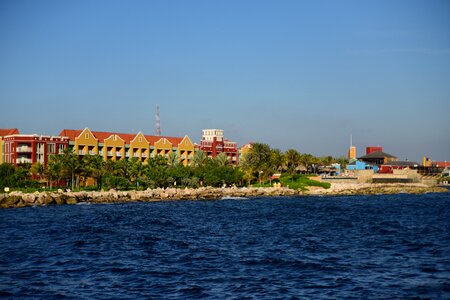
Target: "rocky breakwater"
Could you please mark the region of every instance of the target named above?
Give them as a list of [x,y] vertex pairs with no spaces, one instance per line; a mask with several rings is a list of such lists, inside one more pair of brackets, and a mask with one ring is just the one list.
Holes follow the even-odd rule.
[[185,200],[208,199],[220,199],[226,197],[251,197],[274,196],[293,196],[303,194],[302,192],[286,188],[221,188],[203,187],[196,189],[177,189],[173,188],[163,189],[148,189],[144,191],[117,191],[113,190],[97,192],[98,191],[86,192],[64,192],[61,190],[57,192],[38,192],[32,193],[12,192],[8,194],[0,194],[0,208],[15,208],[40,205],[57,205],[66,204],[89,203],[141,202],[146,202],[166,200]]
[[389,194],[396,194],[403,193],[414,194],[435,193],[448,192],[448,189],[436,186],[431,186],[418,183],[407,183],[403,184],[399,183],[387,184],[361,183],[340,183],[342,184],[333,183],[329,189],[315,188],[311,188],[306,194],[313,195],[366,195]]

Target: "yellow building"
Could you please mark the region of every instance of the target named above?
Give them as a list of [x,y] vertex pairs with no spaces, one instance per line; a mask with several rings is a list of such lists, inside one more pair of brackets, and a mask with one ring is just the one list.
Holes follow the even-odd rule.
[[104,160],[110,159],[111,160],[121,160],[125,159],[125,140],[120,137],[119,135],[115,134],[111,134],[108,138],[104,139],[103,146],[101,151],[103,155]]
[[141,131],[137,135],[107,132],[92,131],[87,128],[83,130],[70,130],[66,129],[61,132],[60,136],[68,137],[70,141],[69,144],[80,157],[87,155],[94,155],[98,154],[102,156],[104,160],[117,160],[137,158],[144,162],[148,162],[149,158],[159,155],[166,157],[171,153],[177,153],[178,161],[187,166],[192,159],[195,151],[195,146],[187,135],[183,138],[175,137],[145,136]]
[[179,162],[183,163],[186,167],[192,160],[195,153],[195,146],[192,142],[187,135],[178,144],[177,150],[179,151],[177,153]]
[[145,137],[140,131],[130,142],[129,154],[128,157],[131,158],[135,157],[144,162],[147,162],[150,156],[150,144]]
[[239,161],[243,161],[245,159],[245,155],[250,151],[252,147],[252,143],[250,143],[243,145],[239,150]]
[[351,146],[348,152],[348,159],[351,160],[356,159],[356,148],[355,146]]

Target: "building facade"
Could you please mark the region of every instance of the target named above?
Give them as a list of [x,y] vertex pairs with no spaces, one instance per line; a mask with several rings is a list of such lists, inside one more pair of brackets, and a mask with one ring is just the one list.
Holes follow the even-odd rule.
[[150,159],[158,155],[166,157],[171,153],[175,153],[179,162],[188,165],[193,158],[195,150],[194,145],[186,134],[184,138],[178,137],[169,137],[143,135],[142,131],[137,134],[116,133],[112,132],[91,131],[88,127],[83,130],[78,130],[66,129],[61,131],[60,135],[68,137],[69,141],[69,145],[80,158],[86,155],[98,155],[102,156],[104,160],[119,160],[136,158],[145,163]]
[[5,162],[4,149],[4,142],[3,138],[6,136],[10,135],[14,135],[19,134],[19,130],[16,128],[12,128],[8,129],[0,129],[0,164],[1,164]]
[[204,129],[202,134],[202,138],[200,148],[208,157],[215,158],[218,154],[222,153],[226,154],[230,163],[237,165],[239,162],[239,154],[237,146],[237,143],[226,139],[224,139],[223,130],[219,129]]
[[48,136],[33,134],[34,135],[16,134],[3,136],[4,150],[4,162],[13,164],[15,165],[40,163],[46,166],[48,162],[49,156],[53,155],[60,154],[68,147],[69,143],[68,138],[59,136]]

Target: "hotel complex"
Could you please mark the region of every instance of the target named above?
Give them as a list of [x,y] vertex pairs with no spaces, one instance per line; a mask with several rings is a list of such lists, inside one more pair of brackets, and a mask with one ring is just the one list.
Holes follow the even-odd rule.
[[72,149],[80,158],[86,155],[100,155],[105,160],[119,160],[136,158],[145,163],[151,158],[158,156],[168,157],[172,153],[176,154],[178,162],[186,166],[192,161],[196,151],[201,150],[205,151],[206,155],[213,158],[222,152],[226,154],[231,164],[237,165],[239,160],[237,144],[223,138],[223,130],[217,129],[211,129],[203,130],[201,146],[194,144],[188,136],[178,137],[144,135],[142,132],[135,134],[95,131],[86,128],[83,130],[63,129],[58,136],[46,136],[34,134],[19,134],[18,129],[0,129],[0,163],[10,163],[15,165],[40,163],[47,165],[49,155],[60,154],[67,148]]

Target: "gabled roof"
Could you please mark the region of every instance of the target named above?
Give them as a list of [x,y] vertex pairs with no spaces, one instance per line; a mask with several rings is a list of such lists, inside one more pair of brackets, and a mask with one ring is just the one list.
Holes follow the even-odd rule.
[[16,128],[10,128],[8,129],[0,129],[0,135],[1,137],[9,135],[18,134],[19,134],[19,130]]
[[390,154],[386,153],[382,151],[375,151],[369,154],[358,158],[359,159],[381,159],[386,157],[391,158],[398,158]]
[[[109,138],[112,135],[116,135],[125,141],[125,144],[130,144],[131,142],[139,133],[134,134],[120,133],[113,132],[95,131],[91,131],[93,135],[97,138],[99,143],[103,143],[105,139]],[[181,137],[176,137],[158,136],[144,135],[145,139],[149,142],[150,145],[154,145],[158,141],[163,138],[166,138],[173,146],[177,146],[184,139]],[[61,131],[60,136],[64,136],[68,138],[73,141],[84,131],[82,130],[65,129]]]

